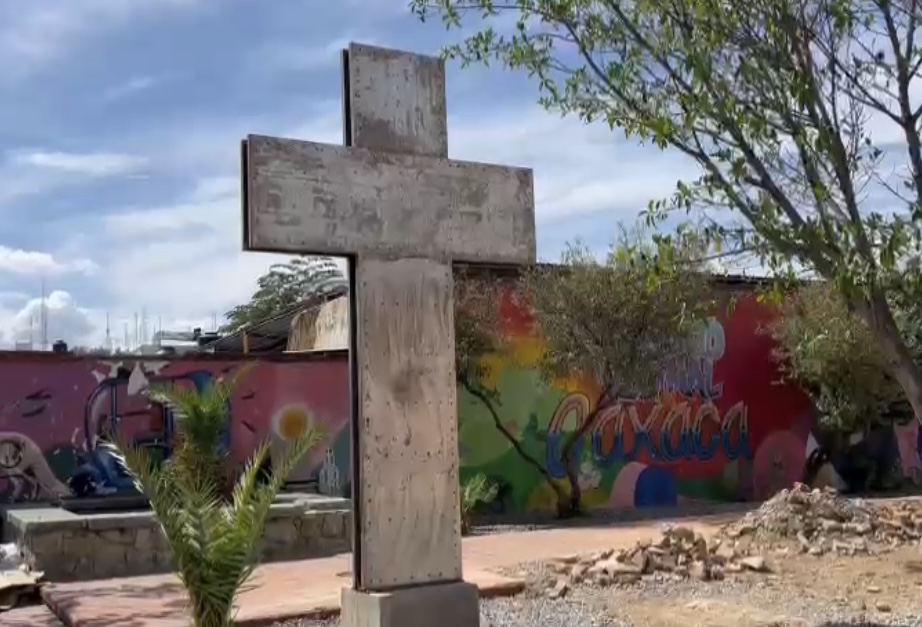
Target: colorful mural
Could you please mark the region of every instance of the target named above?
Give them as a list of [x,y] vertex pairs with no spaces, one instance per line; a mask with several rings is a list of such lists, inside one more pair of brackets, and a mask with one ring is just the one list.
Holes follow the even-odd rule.
[[[654,398],[623,399],[603,410],[571,459],[578,472],[585,505],[592,508],[658,507],[700,501],[763,498],[803,477],[813,412],[809,400],[795,388],[777,383],[778,373],[770,358],[771,340],[757,331],[771,315],[751,294],[740,298],[731,312],[718,312],[701,334],[699,353],[662,376],[660,391]],[[533,322],[511,289],[501,291],[500,326],[509,339],[509,351],[485,358],[486,383],[499,392],[496,410],[505,431],[512,434],[526,453],[541,462],[565,491],[569,488],[560,454],[563,444],[589,414],[601,391],[597,382],[578,377],[547,384],[535,369],[543,344],[533,333]],[[526,463],[497,425],[482,400],[460,389],[459,406],[462,477],[482,472],[501,485],[500,495],[493,507],[497,513],[556,509],[555,491]]]
[[[624,398],[603,410],[578,446],[572,461],[579,477],[584,505],[594,509],[673,506],[697,502],[762,499],[808,475],[819,484],[840,487],[861,470],[851,469],[848,457],[830,460],[812,432],[814,418],[810,401],[794,387],[779,384],[770,339],[758,331],[772,315],[752,295],[743,295],[731,311],[718,311],[701,333],[698,354],[662,374],[659,391],[653,398]],[[69,481],[78,469],[91,469],[100,493],[129,489],[130,481],[96,443],[114,431],[163,458],[168,458],[174,425],[170,408],[151,403],[145,392],[152,383],[202,387],[215,378],[230,375],[249,361],[203,357],[162,360],[120,359],[0,352],[0,375],[5,384],[0,391],[0,501],[35,501],[73,492]],[[601,391],[598,383],[577,375],[550,383],[543,380],[536,367],[544,344],[533,332],[533,321],[513,289],[500,289],[499,327],[509,339],[506,352],[484,358],[484,382],[498,393],[492,413],[481,398],[458,389],[461,480],[481,472],[500,485],[499,497],[490,506],[496,514],[556,510],[556,493],[509,441],[546,468],[563,491],[569,490],[562,458],[562,445],[589,414]],[[312,423],[324,430],[325,442],[314,449],[294,479],[315,482],[324,494],[350,494],[348,365],[344,351],[294,359],[287,355],[256,360],[232,398],[225,443],[235,460],[242,462],[260,441],[289,439]],[[884,430],[855,443],[898,464],[906,478],[922,484],[922,433],[916,421]]]
[[[7,352],[0,354],[0,376],[5,385],[0,390],[0,501],[28,501],[49,499],[72,492],[69,481],[78,469],[93,476],[96,494],[130,489],[132,483],[105,450],[97,446],[99,439],[115,433],[163,459],[170,456],[174,422],[171,408],[150,401],[146,393],[151,385],[191,386],[200,389],[216,378],[229,376],[248,362],[241,360],[189,359],[112,359]],[[256,360],[241,381],[230,403],[230,419],[223,443],[237,462],[244,461],[261,441],[269,440],[283,441],[303,431],[307,425],[317,425],[325,435],[325,442],[312,451],[301,470],[329,493],[342,494],[348,492],[349,445],[346,426],[348,415],[348,365],[344,355],[317,360]]]

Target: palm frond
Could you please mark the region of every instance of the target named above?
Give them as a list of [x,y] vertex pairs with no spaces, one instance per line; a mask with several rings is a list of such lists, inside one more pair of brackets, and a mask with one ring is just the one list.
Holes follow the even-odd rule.
[[177,441],[171,459],[157,468],[147,452],[124,442],[100,443],[131,476],[138,490],[146,495],[170,545],[175,571],[188,592],[193,625],[197,627],[227,627],[233,623],[233,602],[238,590],[251,575],[259,560],[260,543],[270,508],[285,481],[301,458],[320,440],[320,433],[312,428],[291,444],[287,451],[276,460],[270,480],[261,485],[260,472],[268,456],[268,442],[258,447],[237,479],[229,499],[225,498],[224,479],[226,452],[220,450],[217,443],[228,422],[228,405],[235,385],[246,369],[242,369],[229,381],[218,380],[198,391],[180,388],[157,388],[150,390],[150,399],[169,405],[177,417]]

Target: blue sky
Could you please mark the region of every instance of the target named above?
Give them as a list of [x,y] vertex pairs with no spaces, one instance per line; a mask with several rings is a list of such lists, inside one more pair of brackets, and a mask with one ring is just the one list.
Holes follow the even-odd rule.
[[[135,312],[146,311],[153,327],[159,318],[164,328],[210,327],[212,318],[249,297],[257,279],[279,256],[241,252],[237,142],[250,132],[338,143],[341,139],[339,51],[349,40],[431,53],[460,36],[436,23],[421,25],[409,14],[404,0],[0,0],[0,210],[6,219],[0,222],[0,340],[5,345],[28,333],[30,317],[36,316],[43,277],[49,294],[49,335],[76,344],[101,343],[108,312],[114,338],[120,341]],[[619,220],[632,221],[650,199],[668,196],[678,179],[693,176],[696,168],[675,155],[625,142],[618,134],[546,113],[536,105],[537,90],[525,77],[477,67],[466,69],[448,65],[449,150],[452,157],[532,167],[535,172],[539,257],[555,258],[565,242],[580,237],[596,248],[607,246]]]

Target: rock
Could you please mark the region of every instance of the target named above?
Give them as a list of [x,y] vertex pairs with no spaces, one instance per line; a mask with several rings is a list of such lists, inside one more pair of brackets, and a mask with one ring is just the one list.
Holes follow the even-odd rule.
[[614,584],[627,585],[636,583],[642,580],[642,576],[638,573],[623,572],[612,576],[612,581]]
[[764,557],[757,555],[749,556],[742,558],[739,562],[742,567],[753,572],[768,572],[770,571]]
[[690,528],[682,526],[677,526],[670,529],[668,529],[666,533],[679,540],[691,543],[695,538],[695,532]]
[[570,564],[563,562],[551,562],[550,567],[555,573],[561,574],[568,573],[572,568]]
[[691,578],[702,581],[706,581],[710,579],[710,570],[705,562],[700,560],[692,563],[688,569],[688,573]]
[[881,592],[881,588],[878,586],[874,585],[870,585],[866,587],[867,592],[874,594]]
[[717,549],[712,556],[712,559],[716,562],[722,564],[733,561],[737,556],[737,552],[732,546],[725,544],[721,544]]
[[632,557],[631,562],[637,567],[639,572],[643,574],[648,574],[653,572],[653,566],[652,557],[646,550],[640,550]]
[[678,565],[677,560],[675,555],[671,553],[668,553],[658,557],[657,562],[659,569],[665,572],[674,572]]
[[575,554],[553,558],[551,561],[553,562],[566,565],[570,565],[578,563],[580,560],[580,556]]
[[824,519],[820,521],[821,527],[825,532],[835,532],[842,531],[843,527],[842,523],[835,520]]
[[598,563],[589,570],[598,572],[601,571],[613,576],[624,574],[634,574],[641,575],[641,570],[635,564],[622,562],[615,559],[609,559]]
[[572,566],[569,575],[571,581],[576,583],[581,582],[590,567],[589,563],[581,562]]
[[847,523],[842,526],[843,531],[850,534],[861,535],[865,535],[871,531],[871,527],[869,523]]
[[566,595],[569,590],[569,583],[565,578],[561,578],[556,581],[554,586],[548,593],[548,597],[554,599],[558,599],[562,598]]
[[878,611],[884,613],[888,613],[892,611],[892,607],[888,604],[884,602],[878,602],[874,605]]

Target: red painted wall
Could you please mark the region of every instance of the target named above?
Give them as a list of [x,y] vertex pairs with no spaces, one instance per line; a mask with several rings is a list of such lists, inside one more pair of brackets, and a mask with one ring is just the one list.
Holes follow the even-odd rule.
[[[810,400],[796,388],[778,383],[779,373],[771,357],[772,340],[759,331],[772,315],[752,294],[743,293],[733,309],[716,311],[707,331],[700,338],[702,353],[685,368],[685,376],[665,372],[660,393],[653,398],[626,400],[602,412],[574,461],[587,506],[602,508],[665,506],[695,501],[762,498],[802,478],[812,418]],[[546,466],[564,489],[568,489],[560,454],[564,442],[586,416],[601,393],[599,383],[578,376],[548,384],[538,374],[536,363],[544,342],[534,335],[532,318],[512,288],[501,293],[500,326],[510,339],[508,353],[486,359],[488,383],[499,391],[498,415],[507,432],[514,433],[519,445]],[[497,511],[553,510],[554,493],[503,436],[483,404],[462,389],[459,393],[463,477],[482,472],[503,485]]]
[[196,358],[168,359],[106,359],[37,353],[0,352],[0,491],[0,500],[13,501],[46,499],[67,489],[65,483],[77,466],[81,455],[101,469],[107,468],[106,461],[93,453],[96,436],[109,427],[113,416],[118,416],[118,433],[156,452],[169,447],[170,420],[168,411],[149,401],[145,394],[150,384],[201,385],[215,377],[228,377],[246,363],[253,364],[236,389],[230,406],[229,444],[233,457],[240,462],[248,457],[257,444],[269,438],[271,431],[295,433],[307,423],[321,427],[326,440],[311,452],[307,465],[317,474],[326,467],[324,475],[333,492],[343,493],[348,483],[348,444],[345,427],[348,416],[348,366],[344,353],[311,360],[282,358],[257,360]]

